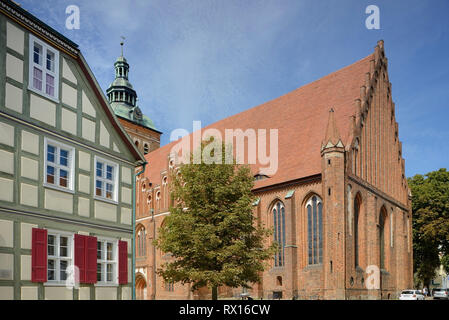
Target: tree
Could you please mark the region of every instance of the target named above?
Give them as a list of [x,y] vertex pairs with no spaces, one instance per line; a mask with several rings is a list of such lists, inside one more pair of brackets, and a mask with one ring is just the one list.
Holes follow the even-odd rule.
[[416,272],[418,279],[427,287],[435,275],[435,271],[440,265],[440,254],[445,255],[449,255],[449,172],[444,168],[437,171],[430,172],[424,176],[418,174],[408,180],[412,195],[413,230],[414,264],[414,272]]
[[440,261],[442,266],[443,266],[444,271],[448,274],[449,274],[449,255],[447,254],[441,257],[441,261]]
[[219,163],[210,163],[204,159],[198,164],[182,164],[179,168],[179,174],[171,173],[171,191],[175,203],[159,232],[159,236],[155,243],[159,249],[172,255],[172,261],[165,263],[158,273],[166,281],[173,282],[190,283],[192,291],[207,286],[212,289],[212,299],[218,299],[218,286],[241,287],[249,288],[249,284],[260,281],[260,274],[265,268],[265,261],[272,258],[276,245],[266,246],[265,242],[271,232],[260,225],[253,213],[253,205],[255,198],[251,191],[254,179],[248,166],[237,165],[231,155],[231,163],[225,165],[225,160],[229,158],[229,153],[222,142],[209,141],[209,143],[203,143],[197,152],[207,153]]

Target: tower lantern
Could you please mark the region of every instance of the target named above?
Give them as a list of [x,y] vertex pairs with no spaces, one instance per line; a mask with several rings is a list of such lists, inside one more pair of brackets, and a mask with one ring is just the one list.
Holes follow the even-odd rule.
[[161,132],[156,129],[152,120],[148,117],[144,115],[138,105],[138,99],[137,94],[129,80],[129,71],[130,67],[123,53],[124,42],[125,38],[121,37],[122,39],[120,43],[121,49],[121,54],[116,60],[114,64],[115,72],[115,78],[109,87],[106,92],[108,100],[116,116],[119,117],[120,121],[138,148],[145,154],[159,147],[160,143],[160,136]]

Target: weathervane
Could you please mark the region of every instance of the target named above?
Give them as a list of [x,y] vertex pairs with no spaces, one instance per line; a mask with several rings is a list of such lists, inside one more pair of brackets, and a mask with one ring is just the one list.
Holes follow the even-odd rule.
[[124,40],[127,39],[123,36],[121,36],[122,41],[120,42],[121,48],[121,54],[123,57],[123,50]]

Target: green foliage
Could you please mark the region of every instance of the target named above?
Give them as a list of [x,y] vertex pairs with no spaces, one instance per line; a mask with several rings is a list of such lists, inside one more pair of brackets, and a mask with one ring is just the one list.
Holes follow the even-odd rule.
[[449,254],[447,254],[442,257],[440,262],[443,267],[445,272],[447,273],[445,274],[449,274]]
[[[199,164],[184,164],[179,167],[179,174],[171,173],[171,191],[175,202],[159,231],[159,237],[155,242],[158,248],[172,255],[170,262],[165,263],[158,273],[167,281],[190,283],[192,290],[207,286],[213,289],[223,285],[231,287],[249,287],[249,284],[260,281],[260,274],[265,268],[265,261],[273,257],[276,248],[273,244],[267,248],[266,241],[271,232],[261,226],[254,215],[253,210],[254,196],[251,191],[254,179],[248,166],[236,165],[235,160],[228,164],[207,164],[203,162]],[[221,141],[218,149],[210,150],[210,144],[203,144],[198,152],[213,152],[224,160],[226,154],[225,146]],[[221,153],[216,151],[221,149]]]
[[427,285],[435,275],[435,270],[440,264],[439,254],[449,255],[449,172],[444,169],[437,170],[424,175],[417,175],[408,179],[408,183],[411,189],[412,195],[413,227],[414,269],[420,281]]

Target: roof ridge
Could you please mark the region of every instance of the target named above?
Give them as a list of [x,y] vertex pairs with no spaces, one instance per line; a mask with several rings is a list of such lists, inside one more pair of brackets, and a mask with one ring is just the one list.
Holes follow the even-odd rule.
[[349,65],[347,65],[322,77],[307,83],[282,95],[267,101],[263,103],[250,108],[236,114],[229,116],[231,117],[240,114],[258,107],[269,103],[275,100],[279,99],[288,95],[292,93],[308,87],[318,82],[326,79],[340,72],[366,60],[369,58],[374,58],[374,54],[373,53]]
[[[283,98],[293,93],[304,89],[318,82],[329,78],[334,75],[362,62],[371,58],[375,58],[373,53],[349,65],[343,67],[322,77],[286,93],[282,95],[247,109],[231,115],[225,118],[216,121],[208,125],[201,128],[203,130],[225,120],[239,116],[246,113],[251,112],[260,107],[271,104],[272,102]],[[179,140],[172,141],[149,153],[149,154],[154,153],[158,150],[162,149],[166,146],[171,144],[174,142],[181,140],[181,138],[177,139]],[[194,132],[190,132],[189,135],[190,135]]]
[[254,110],[258,108],[269,104],[274,101],[279,100],[293,93],[304,89],[309,87],[318,82],[329,78],[334,75],[359,63],[363,62],[369,58],[375,58],[373,53],[349,65],[343,67],[338,70],[333,72],[313,81],[303,85],[282,95],[262,103],[254,106],[247,109],[231,115],[227,117],[214,122],[202,128],[204,129],[213,125],[226,119],[232,118]]

